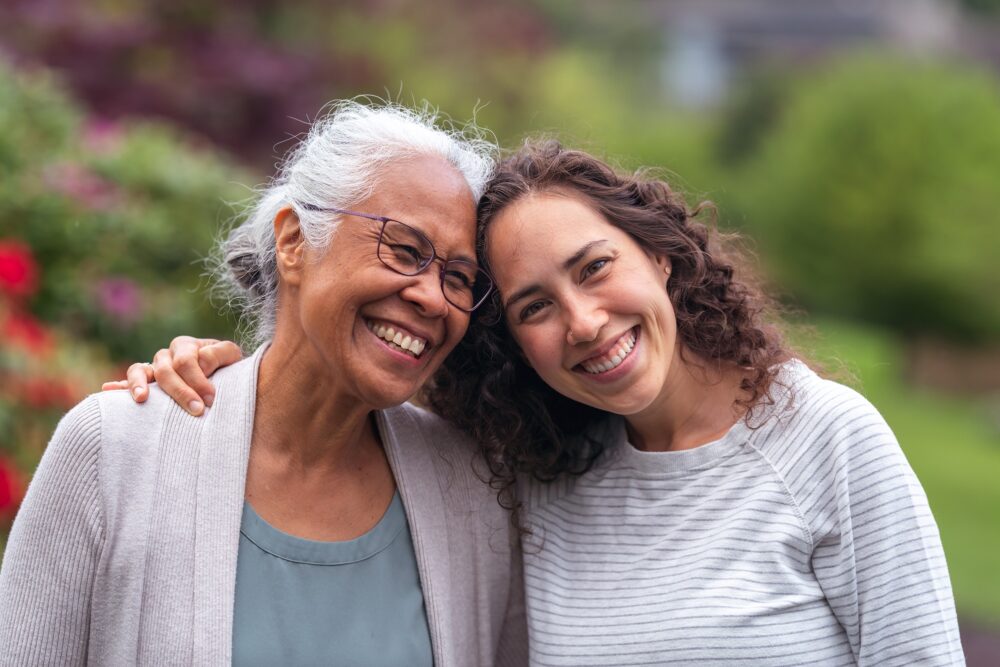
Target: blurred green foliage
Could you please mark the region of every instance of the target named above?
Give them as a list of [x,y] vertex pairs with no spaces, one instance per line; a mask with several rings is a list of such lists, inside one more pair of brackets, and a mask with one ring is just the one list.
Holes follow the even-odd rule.
[[897,335],[884,329],[832,320],[819,320],[813,323],[823,336],[819,339],[798,330],[799,343],[812,351],[821,362],[832,369],[842,365],[856,377],[854,384],[880,411],[894,431],[910,463],[924,487],[942,536],[958,610],[963,618],[973,618],[993,626],[1000,626],[1000,578],[996,574],[995,555],[1000,552],[1000,531],[995,529],[1000,511],[1000,449],[997,434],[995,400],[992,408],[987,400],[969,400],[909,386],[903,380],[906,368],[904,349]]
[[990,14],[994,15],[1000,12],[1000,0],[961,0],[961,4],[974,12],[990,15]]
[[116,360],[144,359],[179,332],[228,333],[231,327],[204,298],[201,259],[207,254],[222,222],[232,213],[224,202],[246,197],[248,193],[235,184],[249,179],[207,146],[197,146],[174,129],[150,122],[111,123],[91,120],[44,72],[15,71],[0,65],[0,238],[25,241],[45,270],[30,310],[71,337],[99,340]]
[[[752,107],[761,103],[751,96],[747,103],[764,118],[756,121],[760,137],[743,137],[743,142],[760,148],[728,175],[733,193],[727,218],[740,220],[759,245],[776,282],[812,311],[880,323],[907,335],[928,334],[971,342],[1000,339],[1000,273],[994,269],[1000,242],[1000,87],[995,79],[966,65],[867,56],[856,57],[802,75],[784,93],[788,102],[772,120],[766,117],[773,109]],[[722,135],[732,151],[732,133]],[[733,114],[752,128],[755,124]]]

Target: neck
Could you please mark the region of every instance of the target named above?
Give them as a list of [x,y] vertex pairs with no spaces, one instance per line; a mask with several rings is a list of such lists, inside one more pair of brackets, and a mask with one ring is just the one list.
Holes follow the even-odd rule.
[[380,448],[372,417],[372,407],[345,395],[335,376],[335,369],[329,369],[304,335],[294,336],[279,332],[261,361],[258,380],[254,426],[254,446],[260,451],[279,457],[292,467],[315,471],[319,468],[350,469],[370,457],[374,449]]
[[653,404],[641,412],[627,417],[626,425],[630,441],[639,449],[649,451],[670,451],[691,449],[716,440],[724,435],[746,412],[735,403],[744,393],[739,387],[745,372],[733,365],[704,360],[678,346],[663,389]]

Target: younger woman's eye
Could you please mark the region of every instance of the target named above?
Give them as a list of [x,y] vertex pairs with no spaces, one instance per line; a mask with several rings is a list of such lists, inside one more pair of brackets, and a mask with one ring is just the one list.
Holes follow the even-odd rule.
[[606,265],[610,263],[610,259],[602,258],[590,263],[584,268],[582,278],[586,278],[602,270]]
[[544,303],[540,301],[535,301],[526,306],[520,313],[520,320],[523,321],[529,318],[539,312],[544,307]]

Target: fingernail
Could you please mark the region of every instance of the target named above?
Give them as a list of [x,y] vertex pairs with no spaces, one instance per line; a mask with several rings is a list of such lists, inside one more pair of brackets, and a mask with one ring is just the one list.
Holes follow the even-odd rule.
[[136,387],[133,391],[133,396],[137,397],[141,396],[144,392],[144,388],[140,387]]
[[189,403],[189,410],[192,414],[196,416],[200,414],[204,407],[201,401],[194,400]]
[[209,395],[205,397],[205,405],[210,408],[213,404],[214,400],[214,395]]

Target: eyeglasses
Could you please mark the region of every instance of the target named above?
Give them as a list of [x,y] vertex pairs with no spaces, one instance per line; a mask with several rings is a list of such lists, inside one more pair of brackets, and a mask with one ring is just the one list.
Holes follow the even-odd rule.
[[474,262],[458,259],[445,260],[437,255],[434,246],[428,237],[416,228],[391,218],[336,208],[325,208],[303,203],[302,209],[317,212],[327,212],[360,217],[382,223],[377,248],[377,257],[388,268],[402,275],[411,276],[423,273],[435,260],[443,263],[440,275],[442,293],[450,304],[465,312],[472,312],[484,302],[493,288],[493,279]]

